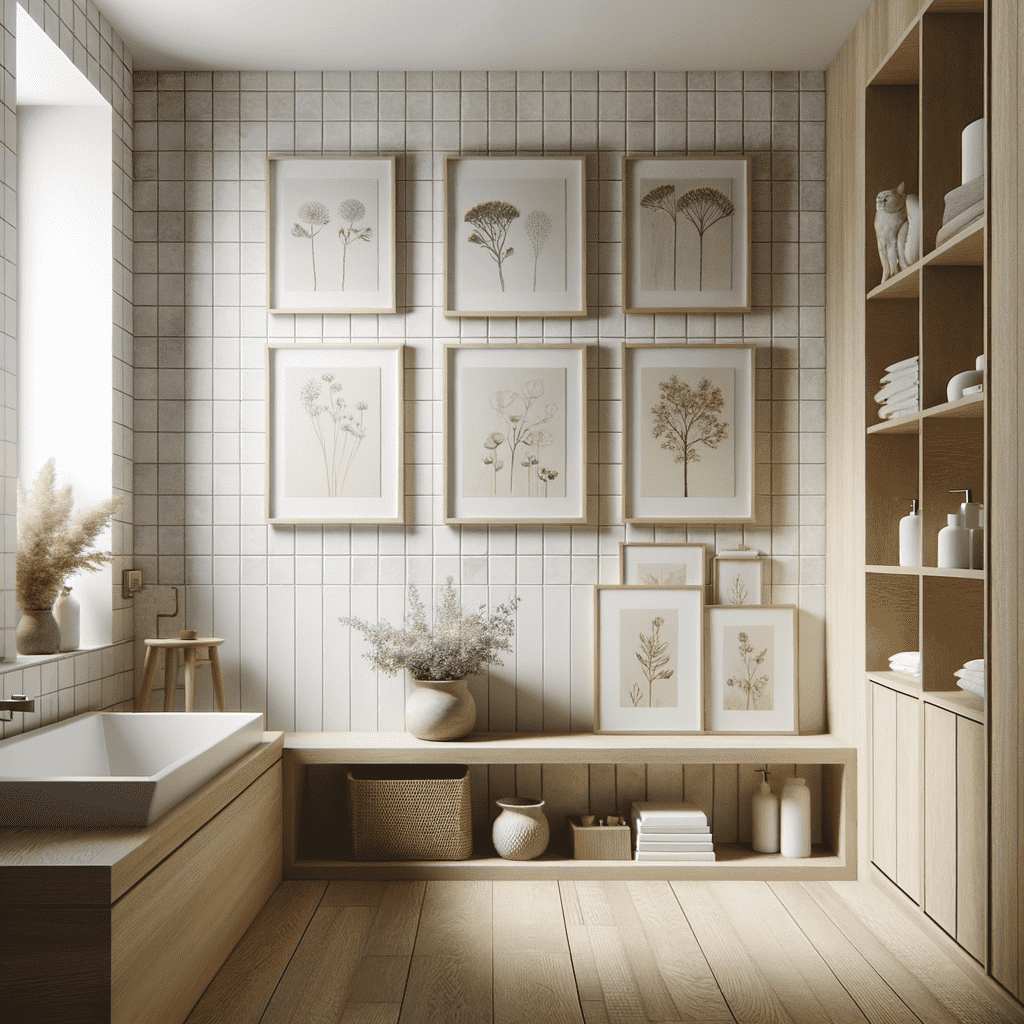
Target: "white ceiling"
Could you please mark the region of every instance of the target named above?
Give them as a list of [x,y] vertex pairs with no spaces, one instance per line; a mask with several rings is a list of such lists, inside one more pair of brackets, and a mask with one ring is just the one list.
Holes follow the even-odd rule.
[[98,5],[130,48],[136,69],[308,70],[808,70],[826,68],[867,7],[871,0],[432,0],[98,0]]

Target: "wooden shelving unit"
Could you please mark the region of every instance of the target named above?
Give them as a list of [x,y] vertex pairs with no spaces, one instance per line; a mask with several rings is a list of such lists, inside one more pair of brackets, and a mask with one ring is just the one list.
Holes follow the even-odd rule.
[[[954,673],[968,660],[986,657],[989,579],[986,570],[937,568],[937,534],[964,497],[949,490],[966,487],[988,509],[988,391],[947,401],[947,380],[989,354],[988,220],[985,216],[936,247],[946,194],[961,184],[961,130],[989,112],[986,4],[981,0],[934,0],[924,8],[869,81],[865,91],[865,200],[870,208],[865,234],[864,366],[865,412],[865,641],[870,762],[869,851],[874,866],[974,957],[984,961],[985,849],[957,827],[957,813],[975,829],[984,810],[986,701],[957,688]],[[883,283],[873,227],[873,196],[902,182],[920,196],[923,227],[921,260]],[[886,366],[914,355],[920,359],[921,412],[881,422],[873,397]],[[921,503],[921,566],[899,567],[899,520],[910,511],[911,497]],[[889,671],[888,658],[900,651],[921,652],[921,677]]]
[[[323,878],[340,879],[383,878],[475,879],[542,878],[639,879],[643,878],[756,880],[761,879],[838,880],[856,878],[856,748],[828,736],[740,736],[730,735],[656,736],[573,734],[474,734],[462,741],[434,743],[417,740],[406,733],[286,733],[283,761],[284,783],[284,877],[295,879]],[[555,854],[524,863],[496,858],[492,849],[479,849],[466,861],[362,862],[347,857],[347,826],[343,808],[317,809],[307,797],[307,770],[312,766],[334,765],[341,771],[351,764],[453,763],[473,765],[654,764],[735,764],[788,763],[822,766],[822,842],[808,859],[796,860],[755,853],[749,846],[717,843],[715,863],[604,861],[576,860]]]

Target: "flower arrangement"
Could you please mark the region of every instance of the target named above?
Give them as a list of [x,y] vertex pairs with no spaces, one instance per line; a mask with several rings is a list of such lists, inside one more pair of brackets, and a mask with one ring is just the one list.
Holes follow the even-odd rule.
[[370,644],[370,650],[364,655],[374,667],[391,676],[406,668],[414,679],[435,681],[461,679],[478,674],[488,664],[503,664],[497,652],[511,650],[510,639],[515,632],[514,612],[521,599],[517,596],[507,603],[498,605],[489,617],[483,604],[477,611],[467,612],[461,607],[454,589],[452,576],[448,578],[435,607],[433,629],[428,625],[425,608],[414,585],[410,586],[409,605],[410,611],[401,629],[384,620],[374,625],[354,617],[341,618],[340,622],[360,630]]
[[69,575],[81,571],[96,572],[111,560],[112,554],[88,549],[123,502],[123,497],[106,498],[91,508],[80,510],[72,516],[73,500],[71,484],[54,491],[55,460],[51,458],[44,464],[28,495],[18,486],[16,577],[16,601],[23,610],[50,609]]

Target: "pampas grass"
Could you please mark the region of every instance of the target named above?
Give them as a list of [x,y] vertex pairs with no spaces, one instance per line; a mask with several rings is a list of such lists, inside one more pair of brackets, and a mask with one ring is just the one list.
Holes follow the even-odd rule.
[[67,577],[79,571],[97,572],[111,560],[112,554],[88,549],[124,501],[123,497],[106,498],[91,508],[80,510],[72,515],[73,501],[71,484],[54,491],[55,460],[51,458],[44,464],[28,495],[18,486],[16,578],[16,599],[20,608],[30,610],[51,609]]

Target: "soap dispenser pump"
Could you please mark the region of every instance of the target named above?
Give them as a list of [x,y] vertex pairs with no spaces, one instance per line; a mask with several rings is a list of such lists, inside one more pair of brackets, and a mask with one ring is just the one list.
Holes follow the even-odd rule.
[[920,566],[921,562],[921,519],[918,499],[910,499],[912,503],[912,511],[900,520],[899,529],[899,565],[906,567]]
[[754,851],[764,853],[779,853],[780,835],[780,800],[772,791],[767,781],[768,775],[767,767],[754,772],[762,774],[760,791],[752,797],[752,843]]

